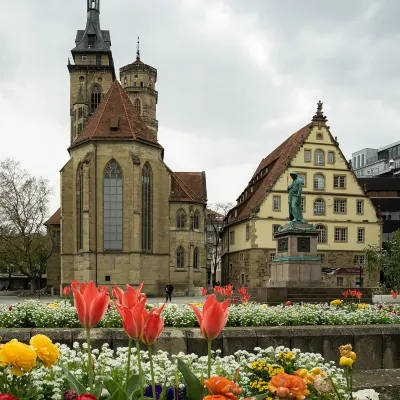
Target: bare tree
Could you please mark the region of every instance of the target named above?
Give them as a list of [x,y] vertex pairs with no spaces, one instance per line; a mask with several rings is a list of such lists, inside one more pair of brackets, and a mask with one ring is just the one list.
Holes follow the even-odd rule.
[[220,233],[226,225],[226,217],[229,211],[233,206],[233,204],[228,202],[229,203],[216,203],[210,206],[210,207],[207,211],[206,223],[207,227],[207,255],[212,259],[213,277],[216,281],[216,274],[219,263],[220,265],[221,251],[221,242]]
[[49,209],[49,200],[52,190],[47,180],[41,177],[34,177],[27,171],[22,169],[20,163],[11,159],[0,162],[0,263],[13,266],[30,279],[32,292],[36,291],[36,277],[40,278],[46,269],[46,263],[51,254],[51,242],[45,233],[44,224],[47,218]]

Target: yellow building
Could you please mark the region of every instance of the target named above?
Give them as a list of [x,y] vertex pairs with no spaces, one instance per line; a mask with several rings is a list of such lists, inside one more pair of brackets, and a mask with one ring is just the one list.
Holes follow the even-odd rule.
[[340,149],[337,139],[332,136],[322,109],[322,103],[318,102],[317,112],[313,117],[312,122],[293,134],[269,155],[261,161],[250,181],[237,200],[237,205],[227,214],[228,223],[222,234],[222,283],[231,283],[236,286],[263,286],[269,281],[271,261],[275,258],[276,244],[273,234],[279,227],[289,221],[289,213],[287,187],[292,180],[289,174],[294,170],[303,181],[302,204],[304,219],[309,223],[315,224],[320,233],[318,240],[318,254],[321,259],[323,278],[330,286],[355,287],[362,285],[366,287],[375,286],[380,277],[376,273],[370,276],[362,270],[365,260],[363,250],[368,245],[381,246],[381,220],[369,198],[359,184],[353,171]]
[[163,161],[164,149],[157,139],[158,123],[156,116],[157,92],[155,87],[158,70],[141,62],[138,48],[135,61],[120,69],[122,85],[116,80],[109,31],[100,30],[100,0],[87,0],[87,29],[78,30],[72,55],[73,63],[69,62],[70,86],[71,143],[69,149],[70,159],[61,170],[61,207],[46,223],[49,233],[55,244],[48,266],[48,286],[53,286],[56,292],[62,286],[69,285],[72,280],[94,281],[101,285],[145,283],[144,290],[147,294],[165,294],[165,286],[170,281],[174,287],[174,294],[194,293],[196,287],[204,287],[206,280],[205,217],[207,197],[205,172],[172,172]]

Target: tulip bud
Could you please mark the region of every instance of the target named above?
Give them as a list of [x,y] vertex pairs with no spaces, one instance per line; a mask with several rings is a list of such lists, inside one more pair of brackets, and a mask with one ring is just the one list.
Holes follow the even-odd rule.
[[68,390],[64,393],[63,400],[75,400],[77,395],[77,393],[73,390]]
[[278,387],[277,391],[276,392],[276,396],[277,394],[278,398],[283,398],[283,399],[287,398],[290,394],[290,392],[289,388],[285,387]]
[[235,382],[237,382],[239,378],[240,368],[237,368],[234,375],[233,380],[233,382],[237,383]]
[[201,375],[200,382],[200,386],[203,388],[205,384],[204,377],[204,375]]

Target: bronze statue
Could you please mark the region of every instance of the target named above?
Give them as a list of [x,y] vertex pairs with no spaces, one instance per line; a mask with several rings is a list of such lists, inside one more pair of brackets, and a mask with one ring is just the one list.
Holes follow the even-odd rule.
[[297,173],[293,171],[293,172],[289,173],[293,180],[291,184],[288,187],[289,216],[291,222],[298,223],[305,223],[302,213],[301,198],[303,182],[300,178],[299,180]]

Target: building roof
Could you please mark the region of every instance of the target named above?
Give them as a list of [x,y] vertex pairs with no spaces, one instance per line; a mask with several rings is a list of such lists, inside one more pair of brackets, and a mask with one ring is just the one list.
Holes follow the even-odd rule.
[[371,200],[377,209],[381,212],[400,212],[400,198],[398,197],[371,197]]
[[[247,187],[246,190],[250,192],[250,187],[253,187],[254,192],[246,199],[231,210],[228,215],[230,216],[229,221],[230,222],[248,217],[253,213],[255,207],[259,205],[264,199],[268,192],[279,177],[286,169],[291,159],[293,158],[304,141],[310,133],[310,123],[293,134],[285,141],[266,157],[262,159]],[[232,212],[237,209],[236,216],[232,215]]]
[[79,136],[77,136],[71,147],[73,147],[81,143],[92,140],[132,140],[144,142],[161,148],[161,146],[145,123],[141,118],[118,81],[115,80],[108,92],[103,99]]
[[392,177],[378,177],[362,178],[358,178],[359,183],[362,187],[366,187],[367,192],[374,191],[400,191],[400,178],[396,178]]
[[207,201],[206,178],[205,172],[171,172],[171,188],[170,201],[182,201],[199,202],[204,203]]
[[46,225],[60,225],[61,215],[61,208],[60,208],[43,224]]

